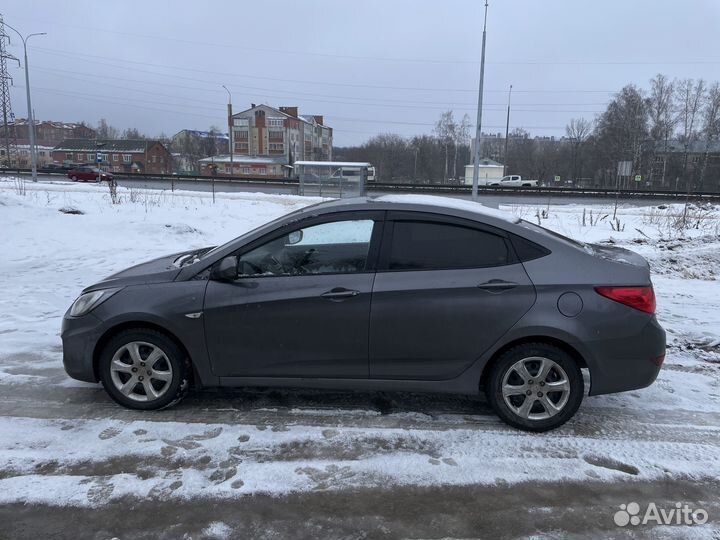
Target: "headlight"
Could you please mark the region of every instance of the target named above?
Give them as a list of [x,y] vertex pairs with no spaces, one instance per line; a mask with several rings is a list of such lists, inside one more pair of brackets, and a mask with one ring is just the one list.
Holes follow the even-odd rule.
[[116,293],[122,289],[120,288],[112,288],[93,291],[83,294],[77,298],[70,308],[70,316],[75,317],[83,316]]

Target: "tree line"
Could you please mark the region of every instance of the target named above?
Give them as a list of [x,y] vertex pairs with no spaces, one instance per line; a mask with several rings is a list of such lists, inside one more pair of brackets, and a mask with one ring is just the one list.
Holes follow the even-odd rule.
[[[482,157],[496,160],[506,165],[508,174],[519,174],[551,184],[558,175],[562,182],[588,186],[696,190],[720,191],[720,84],[699,79],[675,79],[659,74],[650,80],[647,90],[630,83],[614,95],[604,111],[593,118],[574,118],[567,124],[563,137],[535,137],[519,126],[510,132],[506,146],[504,136],[483,135],[480,145]],[[459,182],[464,175],[464,165],[472,162],[470,151],[471,124],[467,115],[457,121],[451,109],[441,115],[432,134],[404,137],[394,134],[381,134],[358,146],[334,149],[335,159],[372,162],[380,181]]]

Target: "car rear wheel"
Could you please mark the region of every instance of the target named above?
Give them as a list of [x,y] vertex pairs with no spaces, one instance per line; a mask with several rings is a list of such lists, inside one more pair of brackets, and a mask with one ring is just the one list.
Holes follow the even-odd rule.
[[72,181],[78,181],[78,180],[77,176],[73,175],[71,178]]
[[584,384],[581,370],[573,358],[563,350],[550,344],[538,343],[521,344],[505,352],[492,367],[486,386],[487,397],[491,405],[500,418],[510,425],[527,431],[542,432],[556,428],[568,421],[575,413],[579,407],[584,393]]
[[159,409],[172,405],[180,401],[185,395],[189,386],[189,376],[191,372],[188,359],[177,343],[162,333],[148,329],[134,329],[121,332],[110,340],[101,353],[99,368],[101,382],[112,399],[125,407],[144,410]]

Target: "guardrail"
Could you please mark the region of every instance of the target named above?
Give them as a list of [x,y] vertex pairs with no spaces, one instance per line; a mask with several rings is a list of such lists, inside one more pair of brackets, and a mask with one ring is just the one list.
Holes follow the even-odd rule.
[[[623,189],[617,190],[608,188],[558,187],[551,186],[523,187],[478,186],[478,193],[487,195],[542,196],[587,197],[611,199],[617,197],[621,198],[683,200],[687,198],[694,200],[720,201],[720,192],[688,192],[676,190],[659,190]],[[191,176],[171,174],[113,173],[114,178],[118,180],[153,180],[169,182],[173,184],[183,182],[192,182],[237,184],[276,186],[299,186],[299,180],[290,178],[238,177],[218,176],[214,178],[206,176]],[[470,194],[472,190],[471,186],[465,185],[402,183],[396,182],[390,183],[374,182],[367,185],[367,190],[371,192],[392,192],[450,194]],[[26,176],[31,174],[30,169],[0,169],[0,175],[5,174]],[[46,176],[56,176],[64,179],[68,173],[42,170],[37,173]]]

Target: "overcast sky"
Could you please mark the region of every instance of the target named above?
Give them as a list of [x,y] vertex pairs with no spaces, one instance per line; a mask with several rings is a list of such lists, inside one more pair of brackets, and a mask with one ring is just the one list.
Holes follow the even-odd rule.
[[[36,119],[97,122],[103,117],[120,129],[136,127],[149,135],[170,134],[184,128],[226,127],[227,84],[237,113],[253,103],[299,106],[302,114],[322,114],[335,131],[335,146],[359,143],[377,133],[393,132],[406,136],[429,132],[442,110],[453,109],[458,118],[467,112],[475,121],[481,41],[483,2],[479,0],[336,0],[192,1],[4,0],[1,8],[5,21],[24,33],[48,32],[29,41],[31,85]],[[644,88],[655,73],[720,81],[720,0],[581,0],[491,0],[489,5],[483,132],[504,132],[507,89],[513,84],[511,128],[521,127],[537,135],[561,135],[570,117],[594,118],[618,89],[631,81]],[[12,65],[14,115],[27,116],[23,70]],[[14,39],[8,50],[21,57],[20,40]]]

